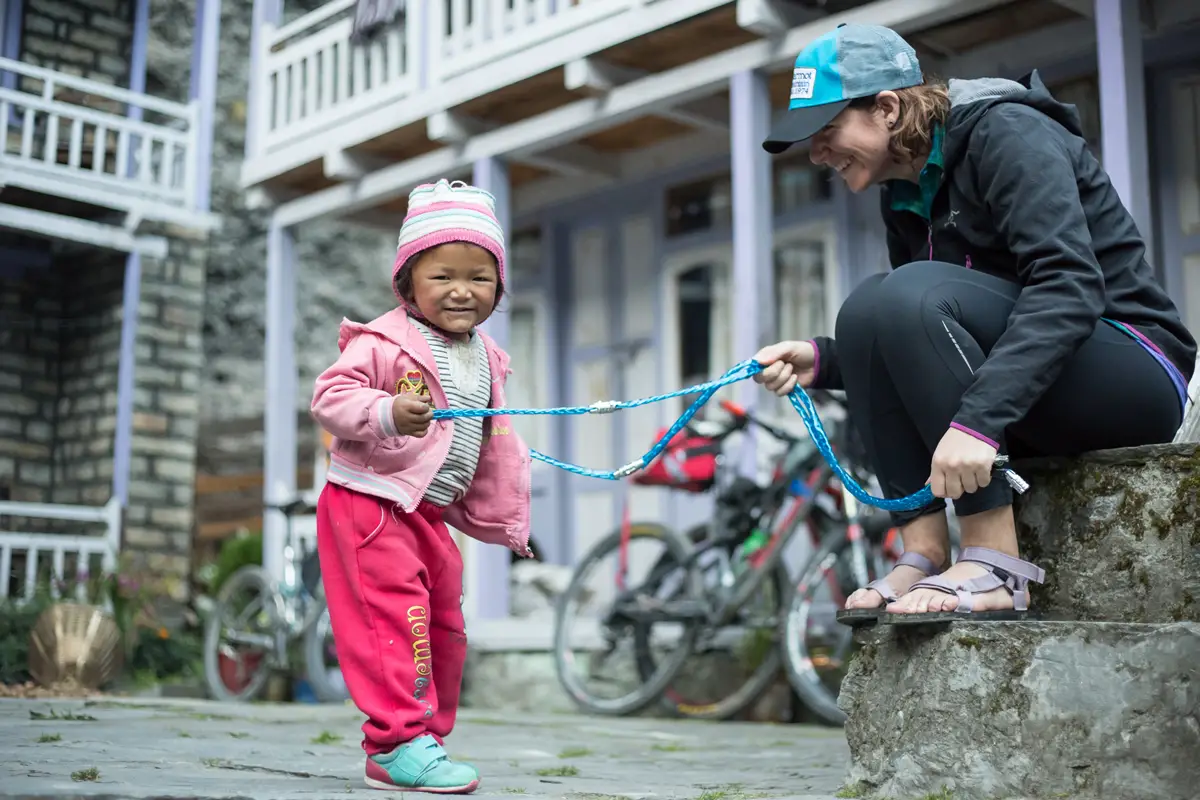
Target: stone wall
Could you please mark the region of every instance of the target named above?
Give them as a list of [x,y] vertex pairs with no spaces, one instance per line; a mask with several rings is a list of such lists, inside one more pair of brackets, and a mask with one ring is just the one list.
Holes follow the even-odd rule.
[[[220,216],[221,227],[209,240],[203,326],[203,363],[200,380],[200,414],[202,437],[205,425],[262,417],[265,399],[263,364],[267,211],[246,208],[244,192],[237,185],[244,156],[252,3],[222,3],[221,36],[213,145],[212,210]],[[395,247],[395,235],[363,230],[335,222],[305,225],[297,234],[298,305],[296,330],[300,380],[294,407],[306,412],[311,400],[311,385],[317,374],[336,358],[337,326],[343,316],[368,321],[393,306],[388,274]],[[193,3],[183,0],[152,0],[147,85],[167,99],[186,99],[192,44],[192,27],[176,24],[177,18],[194,13]],[[235,439],[224,436],[229,462],[259,459],[261,437],[247,436]],[[290,1],[285,5],[289,19],[321,3],[317,0]],[[301,431],[302,440],[312,431]]]
[[[136,356],[131,475],[125,521],[125,550],[134,554],[134,561],[159,576],[182,577],[188,575],[191,547],[196,447],[198,432],[199,391],[202,360],[201,331],[203,317],[207,236],[168,226],[147,233],[169,236],[169,250],[165,259],[143,259]],[[174,580],[164,587],[176,600],[186,597],[186,584]]]
[[20,60],[26,63],[47,68],[109,84],[128,85],[134,10],[134,0],[38,0],[24,4],[24,14],[22,26]]
[[55,429],[53,502],[102,506],[111,496],[123,295],[123,282],[126,254],[78,245],[59,246],[54,270],[58,280],[63,319],[59,339],[59,394]]
[[49,501],[52,485],[52,448],[58,386],[58,327],[62,307],[47,270],[13,268],[16,258],[11,251],[4,255],[10,266],[0,278],[0,499],[31,502]]
[[[263,362],[267,211],[246,209],[244,192],[237,185],[244,156],[252,3],[223,3],[212,179],[212,210],[221,217],[221,228],[209,242],[204,330],[204,363],[201,382],[201,419],[214,421],[261,416],[265,400]],[[298,314],[296,327],[300,377],[296,408],[305,411],[310,403],[312,380],[337,356],[337,326],[343,316],[366,321],[393,306],[388,274],[395,249],[395,234],[380,233],[337,222],[307,224],[297,232]],[[194,3],[183,0],[152,0],[148,85],[159,87],[167,99],[186,99],[192,42],[192,27],[179,25],[174,20],[194,13]],[[289,18],[322,4],[317,0],[289,1],[286,5]]]

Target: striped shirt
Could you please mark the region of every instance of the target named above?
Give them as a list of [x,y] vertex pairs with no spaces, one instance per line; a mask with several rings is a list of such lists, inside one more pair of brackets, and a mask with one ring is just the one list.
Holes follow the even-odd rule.
[[[440,380],[450,408],[480,408],[489,406],[491,395],[491,378],[486,349],[482,339],[473,333],[467,340],[450,340],[435,332],[426,323],[411,319],[428,343],[434,356]],[[438,506],[447,507],[465,494],[475,473],[483,441],[484,417],[465,417],[454,419],[452,438],[447,458],[426,492],[425,499]]]

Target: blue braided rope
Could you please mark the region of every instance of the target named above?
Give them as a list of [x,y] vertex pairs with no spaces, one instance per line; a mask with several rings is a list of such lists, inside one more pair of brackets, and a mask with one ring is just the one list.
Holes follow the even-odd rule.
[[[718,379],[668,393],[631,401],[611,401],[590,406],[579,406],[548,409],[510,409],[506,408],[434,409],[434,419],[445,419],[507,415],[581,415],[626,410],[698,393],[698,397],[653,446],[638,460],[617,470],[606,471],[590,469],[564,462],[534,450],[530,450],[532,458],[580,476],[610,480],[620,480],[650,465],[700,409],[723,387],[752,377],[764,368],[751,358],[735,366]],[[810,397],[798,385],[788,396],[790,403],[800,416],[817,449],[843,484],[860,502],[889,511],[913,510],[924,507],[934,500],[930,486],[905,497],[893,499],[877,497],[870,494],[840,465]]]

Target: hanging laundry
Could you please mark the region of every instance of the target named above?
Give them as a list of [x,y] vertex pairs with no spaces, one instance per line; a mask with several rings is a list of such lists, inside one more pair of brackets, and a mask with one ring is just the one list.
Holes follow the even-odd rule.
[[364,43],[376,37],[385,27],[394,24],[404,16],[406,0],[357,0],[355,8],[351,40],[356,44]]

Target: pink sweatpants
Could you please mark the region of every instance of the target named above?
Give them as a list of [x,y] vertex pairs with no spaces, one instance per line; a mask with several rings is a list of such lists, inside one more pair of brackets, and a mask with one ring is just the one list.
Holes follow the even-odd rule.
[[369,754],[384,753],[427,732],[440,741],[451,732],[456,718],[466,653],[461,554],[441,518],[441,508],[424,502],[411,514],[387,501],[327,483],[317,506],[317,540],[323,580],[339,663],[353,701],[365,715],[363,748]]

